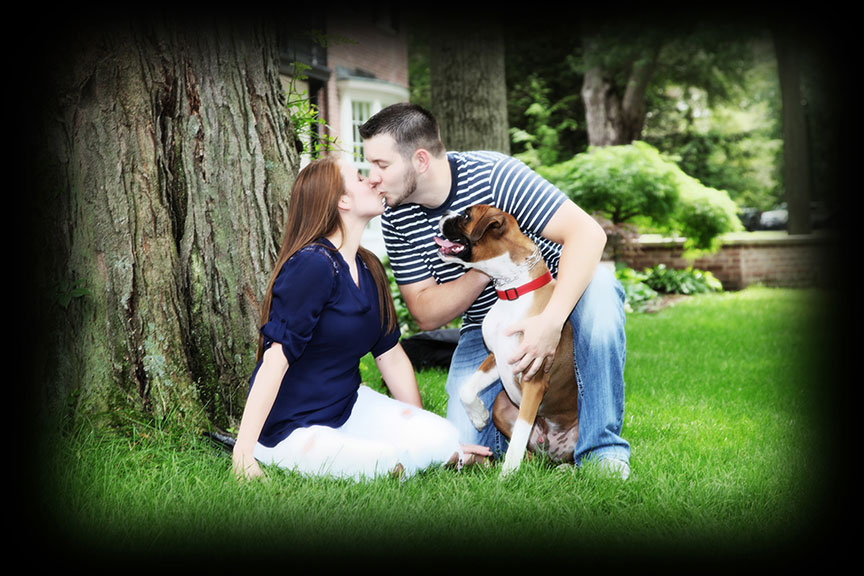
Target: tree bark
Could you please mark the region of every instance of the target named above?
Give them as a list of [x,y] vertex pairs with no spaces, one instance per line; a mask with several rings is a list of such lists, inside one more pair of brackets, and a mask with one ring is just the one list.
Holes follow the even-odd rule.
[[605,68],[601,56],[591,51],[601,50],[588,35],[584,44],[586,61],[595,63],[585,71],[581,92],[586,111],[586,123],[590,146],[606,146],[630,144],[641,137],[646,116],[646,108],[645,99],[648,86],[657,64],[661,47],[657,44],[651,45],[638,57],[634,57],[621,65],[627,78],[626,85],[618,86],[614,80],[616,72]]
[[445,148],[453,150],[492,150],[510,154],[507,110],[504,45],[500,27],[488,21],[482,27],[447,21],[430,34],[429,61],[431,110],[438,120]]
[[40,380],[46,383],[45,394],[84,416],[135,414],[202,424],[209,420],[225,426],[241,407],[254,359],[260,301],[278,248],[290,189],[298,164],[279,82],[276,38],[268,29],[248,24],[214,25],[150,22],[99,27],[63,41],[63,57],[56,57],[52,89],[57,98],[46,120],[45,195],[40,202],[40,272],[44,334],[49,335]]
[[582,94],[586,112],[586,121],[589,145],[598,147],[615,145],[625,143],[625,139],[623,135],[622,106],[620,98],[612,81],[607,78],[599,67],[593,67],[586,71],[583,79]]
[[782,106],[783,146],[783,179],[788,211],[787,229],[790,234],[806,234],[812,232],[812,224],[810,212],[811,187],[807,129],[800,85],[800,61],[798,51],[801,45],[800,40],[794,28],[775,28],[773,35],[777,57]]

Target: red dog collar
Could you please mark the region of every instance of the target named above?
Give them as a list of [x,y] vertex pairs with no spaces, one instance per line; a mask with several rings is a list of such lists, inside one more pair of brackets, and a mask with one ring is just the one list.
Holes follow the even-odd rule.
[[504,290],[496,290],[499,299],[508,300],[515,300],[521,296],[531,292],[547,284],[552,281],[552,277],[551,272],[547,271],[545,274],[524,285],[515,288],[511,288]]

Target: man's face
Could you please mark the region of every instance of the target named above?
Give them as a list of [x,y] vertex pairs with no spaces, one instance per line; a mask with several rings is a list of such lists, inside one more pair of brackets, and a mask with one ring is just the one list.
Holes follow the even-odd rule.
[[371,164],[368,180],[370,184],[379,194],[383,194],[388,206],[394,207],[409,201],[416,190],[417,182],[417,175],[414,166],[399,153],[395,141],[390,135],[381,134],[364,141],[365,158]]

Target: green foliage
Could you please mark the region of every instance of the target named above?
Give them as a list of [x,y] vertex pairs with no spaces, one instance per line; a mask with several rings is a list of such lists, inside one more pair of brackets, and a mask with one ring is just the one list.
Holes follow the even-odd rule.
[[[508,103],[513,153],[531,167],[547,166],[586,151],[585,112],[579,93],[585,71],[592,66],[601,67],[620,95],[625,92],[631,69],[659,49],[659,54],[644,98],[646,117],[641,138],[665,153],[675,154],[682,170],[712,188],[725,190],[738,205],[769,210],[781,201],[780,168],[781,141],[779,115],[779,89],[773,45],[761,29],[704,25],[686,29],[663,29],[616,22],[607,29],[593,25],[589,43],[574,35],[569,23],[546,22],[536,35],[508,39]],[[813,130],[813,137],[818,140],[820,130]],[[815,102],[808,94],[808,104]]]
[[580,97],[578,93],[570,94],[553,103],[550,99],[550,89],[544,79],[532,73],[524,82],[523,90],[531,95],[523,114],[526,123],[524,127],[514,127],[510,129],[512,143],[524,150],[514,155],[531,167],[548,166],[558,162],[562,137],[578,128],[578,122],[566,113]]
[[625,300],[629,312],[643,312],[660,294],[672,294],[691,295],[708,293],[723,292],[723,287],[719,280],[709,271],[698,270],[691,267],[684,269],[673,269],[661,264],[640,272],[620,263],[616,267],[616,277],[622,285],[625,291]]
[[658,72],[665,76],[671,70],[691,69],[691,73],[670,75],[666,81],[659,77],[655,90],[651,91],[648,105],[651,112],[645,123],[643,139],[663,151],[674,153],[678,163],[685,172],[711,187],[726,190],[738,205],[766,210],[777,206],[783,196],[780,181],[780,156],[782,152],[778,77],[774,50],[771,42],[757,34],[750,38],[745,35],[725,41],[719,36],[699,38],[700,44],[693,46],[698,55],[688,57],[685,45],[677,42],[664,51],[664,56],[676,58]]
[[637,272],[633,269],[622,264],[616,264],[616,276],[624,289],[625,293],[625,300],[628,311],[637,312],[644,310],[647,304],[654,300],[658,296],[658,292],[646,283],[647,274]]
[[55,288],[55,300],[65,311],[73,299],[85,297],[91,295],[91,290],[86,285],[86,280],[77,280],[73,282],[63,281]]
[[711,272],[694,269],[690,267],[683,269],[668,268],[663,263],[645,271],[644,278],[645,284],[659,293],[688,295],[722,291],[722,285]]
[[390,292],[393,299],[397,317],[397,321],[402,332],[403,338],[418,333],[419,329],[402,296],[389,263],[385,260],[384,265],[388,277],[390,288]]
[[569,196],[585,210],[604,213],[616,224],[628,221],[637,216],[646,216],[658,224],[666,224],[679,198],[678,167],[664,160],[656,149],[642,142],[636,142],[631,145],[590,148],[587,153],[579,154],[569,160],[553,166],[541,167],[537,171]]
[[322,128],[326,127],[326,123],[321,117],[318,108],[312,103],[307,91],[298,89],[297,82],[307,79],[304,73],[310,67],[295,61],[290,83],[286,94],[287,100],[286,107],[291,118],[295,136],[303,145],[303,153],[313,158],[319,157],[322,152],[335,150],[337,139],[326,134]]
[[717,278],[711,272],[690,267],[683,269],[668,268],[665,264],[659,264],[651,268],[647,268],[640,272],[624,264],[618,263],[615,267],[615,276],[624,288],[624,295],[628,312],[642,312],[647,309],[654,300],[662,294],[681,294],[685,295],[704,294],[723,291],[723,286]]
[[511,129],[511,153],[531,167],[550,165],[585,150],[588,141],[584,105],[580,92],[582,82],[581,57],[581,39],[574,35],[571,22],[553,22],[545,18],[541,24],[524,23],[523,33],[507,36],[507,96],[508,118]]
[[679,178],[680,201],[672,218],[669,229],[686,237],[685,248],[689,249],[713,251],[719,248],[720,236],[725,233],[742,230],[743,227],[737,215],[737,205],[731,200],[726,192],[703,186],[699,181],[681,172]]
[[628,222],[647,225],[658,231],[681,234],[688,239],[688,248],[707,250],[714,248],[716,238],[721,234],[741,229],[736,206],[725,192],[703,186],[699,181],[687,175],[674,163],[649,144],[637,141],[629,145],[594,148],[569,160],[550,167],[540,167],[537,171],[564,192],[586,211],[598,213],[618,225]]
[[[286,91],[286,103],[285,107],[292,122],[294,135],[303,144],[303,153],[313,158],[318,158],[324,152],[337,150],[337,138],[328,135],[325,130],[326,122],[322,119],[318,108],[312,103],[308,92],[298,87],[298,82],[303,82],[308,79],[305,73],[312,67],[303,63],[294,58],[292,64],[293,69],[289,75],[290,79],[289,85]],[[352,41],[336,36],[329,36],[317,30],[307,30],[300,33],[300,36],[309,39],[323,47],[340,43],[348,43]]]

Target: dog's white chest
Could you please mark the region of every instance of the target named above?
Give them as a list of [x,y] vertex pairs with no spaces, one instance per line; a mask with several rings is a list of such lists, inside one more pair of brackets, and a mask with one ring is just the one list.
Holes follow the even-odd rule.
[[484,341],[488,349],[494,353],[498,372],[504,388],[512,401],[518,406],[521,402],[521,392],[516,383],[509,360],[516,354],[521,342],[521,334],[506,335],[507,329],[520,320],[526,317],[533,301],[534,294],[527,294],[515,300],[498,300],[489,311],[483,321],[482,330]]

